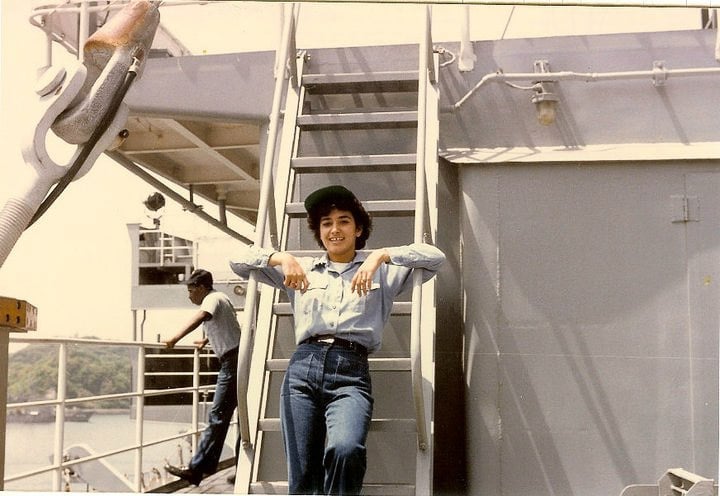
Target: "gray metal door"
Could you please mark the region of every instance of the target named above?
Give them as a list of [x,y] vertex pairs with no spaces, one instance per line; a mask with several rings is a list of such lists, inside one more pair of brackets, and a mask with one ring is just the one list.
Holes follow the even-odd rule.
[[720,329],[720,173],[693,173],[686,176],[686,196],[681,203],[686,219],[688,278],[688,300],[689,310],[688,349],[689,381],[687,386],[690,397],[687,417],[691,423],[692,438],[688,440],[692,447],[696,473],[718,480],[718,336]]

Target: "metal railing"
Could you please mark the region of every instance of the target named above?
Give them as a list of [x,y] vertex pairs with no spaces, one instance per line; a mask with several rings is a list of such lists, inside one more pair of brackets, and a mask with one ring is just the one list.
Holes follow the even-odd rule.
[[152,229],[154,230],[143,230],[139,231],[140,238],[139,243],[139,253],[141,266],[146,265],[157,266],[182,264],[183,265],[192,265],[194,259],[195,247],[193,242],[166,233],[160,230]]
[[[416,205],[414,227],[414,242],[419,243],[426,240],[426,213],[427,191],[426,168],[427,138],[427,107],[428,85],[436,80],[433,59],[433,46],[431,36],[431,7],[426,5],[424,33],[419,48],[418,115],[417,154],[415,197]],[[425,401],[423,391],[422,352],[421,346],[422,316],[422,296],[423,270],[414,270],[413,277],[411,323],[410,327],[411,341],[410,350],[412,385],[413,397],[416,415],[418,448],[425,451],[428,446],[428,436],[426,420]]]
[[[58,344],[58,359],[56,399],[7,404],[8,411],[38,407],[55,407],[55,425],[52,464],[18,474],[6,475],[5,483],[18,481],[42,474],[53,473],[52,491],[62,491],[65,473],[70,467],[128,452],[135,452],[133,483],[135,492],[143,492],[143,449],[191,436],[192,442],[192,451],[196,450],[198,435],[203,431],[199,427],[199,410],[202,404],[200,400],[201,392],[212,391],[216,385],[200,386],[201,369],[200,365],[201,355],[208,353],[191,346],[176,346],[181,350],[193,349],[193,386],[152,390],[145,390],[145,366],[146,350],[165,348],[164,343],[109,341],[90,339],[36,338],[11,336],[10,344]],[[119,399],[135,399],[135,437],[134,442],[124,447],[70,460],[64,457],[65,421],[67,408],[77,405]],[[135,349],[137,354],[134,391],[103,395],[71,398],[67,398],[68,347],[72,345],[112,347]],[[149,441],[145,439],[143,427],[145,418],[144,413],[145,397],[184,393],[192,394],[192,418],[189,431]],[[189,355],[175,355],[167,354],[165,358],[182,358],[187,359]]]
[[[258,214],[258,219],[255,235],[255,245],[264,246],[268,227],[276,233],[278,228],[273,228],[268,225],[276,220],[269,215],[273,193],[273,166],[275,159],[278,130],[281,119],[281,105],[285,86],[286,66],[290,67],[289,74],[290,84],[299,84],[295,67],[295,26],[299,7],[295,4],[285,5],[284,23],[280,48],[276,62],[275,86],[267,140],[266,153],[264,158]],[[249,424],[248,391],[251,360],[256,323],[255,319],[258,288],[256,274],[252,271],[248,279],[243,330],[240,338],[238,368],[238,423],[243,446],[246,450],[251,447],[252,441]]]
[[[49,67],[53,64],[52,43],[58,43],[67,49],[70,53],[74,53],[81,57],[82,53],[82,48],[88,36],[90,24],[90,16],[94,14],[99,16],[108,15],[125,7],[132,0],[117,0],[100,5],[94,0],[51,0],[46,3],[33,8],[29,17],[30,24],[41,29],[46,32],[45,57],[45,66]],[[77,19],[77,31],[68,27],[67,31],[55,30],[51,19],[55,16],[64,16]],[[163,0],[161,7],[197,5],[207,4],[208,0]]]

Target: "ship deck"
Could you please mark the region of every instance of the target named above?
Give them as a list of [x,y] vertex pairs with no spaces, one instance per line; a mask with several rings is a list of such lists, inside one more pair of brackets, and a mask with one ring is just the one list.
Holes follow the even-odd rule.
[[177,480],[167,484],[160,488],[153,489],[152,492],[157,493],[192,494],[233,494],[235,485],[228,483],[227,478],[234,473],[235,467],[231,459],[229,462],[221,463],[221,468],[215,473],[203,479],[199,486],[194,486],[183,480]]

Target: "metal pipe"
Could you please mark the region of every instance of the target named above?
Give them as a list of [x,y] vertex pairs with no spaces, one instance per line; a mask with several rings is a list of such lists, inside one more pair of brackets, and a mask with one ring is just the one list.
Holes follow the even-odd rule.
[[720,29],[717,25],[717,11],[714,11],[716,28],[716,39],[715,50],[714,54],[716,61],[720,62]]
[[58,356],[57,390],[55,412],[55,419],[54,452],[53,464],[55,468],[53,475],[53,491],[57,492],[62,491],[63,471],[64,426],[65,416],[65,402],[67,391],[67,343],[61,343],[59,347]]
[[476,58],[475,56],[472,42],[470,39],[470,35],[469,6],[465,4],[463,14],[463,20],[461,32],[460,52],[458,60],[458,69],[462,72],[473,71]]
[[138,326],[137,321],[137,309],[131,309],[133,325],[132,336],[132,340],[135,341],[138,339],[137,333]]
[[[422,242],[424,238],[425,217],[426,181],[425,169],[426,152],[427,104],[428,82],[430,75],[428,59],[432,56],[432,44],[430,40],[431,31],[430,26],[430,6],[426,6],[425,11],[426,20],[425,27],[425,32],[419,47],[418,113],[417,161],[415,175],[415,199],[416,203],[414,225],[414,239],[416,243]],[[418,444],[419,449],[426,450],[428,446],[428,434],[426,426],[426,416],[423,391],[421,336],[422,302],[422,291],[423,269],[415,269],[413,275],[411,326],[411,336],[410,355],[413,397],[416,416]]]
[[142,480],[142,473],[143,453],[142,449],[144,434],[143,428],[144,422],[144,397],[143,395],[145,387],[145,355],[143,347],[138,347],[137,354],[136,391],[139,394],[136,399],[136,414],[135,437],[136,445],[140,447],[135,451],[135,465],[134,469],[135,475],[135,492],[142,492],[141,482]]
[[[113,2],[107,5],[99,5],[91,6],[86,4],[87,0],[67,0],[64,2],[58,2],[58,5],[54,7],[43,6],[34,8],[28,22],[37,27],[43,28],[44,22],[43,17],[60,12],[79,15],[84,9],[87,13],[105,12],[109,10],[120,10],[127,5],[125,2]],[[209,3],[207,0],[203,1],[178,0],[174,1],[163,0],[162,7],[197,5],[203,5]],[[78,6],[70,6],[73,4],[81,4]],[[60,37],[56,41],[63,41]]]
[[[193,432],[198,431],[199,419],[199,401],[200,395],[199,391],[200,383],[200,351],[196,346],[193,356],[193,380],[192,384],[193,386],[192,399],[193,407],[192,412],[191,427]],[[198,437],[195,435],[191,437],[191,445],[193,453],[197,453]]]
[[44,68],[50,68],[52,65],[53,56],[52,58],[52,44],[53,40],[51,34],[46,34],[46,43],[45,60],[45,64]]
[[89,35],[89,6],[87,0],[81,0],[78,31],[78,59],[82,62],[84,62],[85,56],[84,51],[79,47],[84,47]]
[[145,325],[147,317],[147,309],[143,309],[143,316],[140,327],[140,341],[144,341],[144,335]]
[[450,107],[451,112],[457,110],[480,88],[488,83],[501,82],[513,82],[520,81],[533,82],[537,81],[548,82],[573,81],[595,82],[611,80],[621,80],[651,78],[655,81],[664,81],[672,77],[691,77],[720,75],[720,68],[691,68],[670,70],[659,65],[651,70],[627,71],[599,73],[582,73],[569,71],[549,72],[540,74],[535,72],[525,73],[507,73],[497,72],[489,73],[482,77],[479,82],[456,103]]
[[[587,7],[591,6],[608,7],[649,7],[648,0],[622,0],[614,4],[608,4],[607,0],[524,0],[521,5],[533,5],[550,7],[557,6],[561,7],[574,6]],[[30,23],[38,27],[42,27],[42,17],[59,11],[71,13],[78,13],[81,8],[69,6],[75,3],[79,3],[85,0],[68,0],[64,2],[57,2],[62,7],[37,7],[30,16]],[[713,7],[713,0],[684,0],[681,5],[679,0],[676,5],[665,4],[656,6],[658,8],[686,7],[709,8]],[[517,0],[464,0],[461,4],[478,6],[491,5],[518,5]],[[166,0],[162,2],[162,7],[194,5],[203,5],[209,3],[208,1],[186,1],[182,0],[170,1]],[[110,3],[109,5],[95,6],[88,6],[88,12],[100,12],[119,9],[123,7],[125,3]],[[419,4],[436,4],[438,0],[414,0]],[[340,3],[350,1],[356,0],[339,0]]]
[[7,403],[9,349],[9,336],[10,332],[9,328],[0,327],[0,429],[0,492],[4,491],[6,439]]
[[218,200],[219,217],[220,217],[219,221],[222,225],[227,226],[227,214],[226,199],[223,197]]
[[234,238],[239,240],[244,243],[251,243],[250,238],[244,236],[224,225],[213,217],[205,212],[196,204],[187,200],[181,195],[173,190],[117,151],[106,152],[106,155],[113,159],[128,170],[142,179],[167,196],[179,203],[187,210],[203,219],[205,221]]
[[[432,8],[429,4],[426,9],[425,23],[424,21],[425,31],[423,41],[420,45],[420,49],[424,51],[425,53],[423,57],[426,60],[422,66],[427,73],[429,81],[434,84],[437,82],[437,75],[435,71],[435,66],[433,62],[434,58],[434,52],[432,40],[431,10]],[[427,85],[426,87],[426,95],[427,93]]]

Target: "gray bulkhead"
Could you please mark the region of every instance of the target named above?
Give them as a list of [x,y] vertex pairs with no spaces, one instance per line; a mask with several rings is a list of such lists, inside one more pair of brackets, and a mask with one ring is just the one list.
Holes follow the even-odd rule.
[[[670,467],[680,467],[717,479],[718,427],[718,311],[720,171],[718,167],[720,118],[711,108],[720,100],[720,82],[716,76],[671,79],[655,86],[652,79],[554,83],[559,100],[555,125],[540,126],[527,93],[498,83],[479,90],[465,109],[441,117],[441,154],[458,163],[462,286],[468,494],[523,495],[616,495],[628,484],[655,482]],[[474,73],[443,72],[441,94],[447,106],[458,99],[485,74],[501,69],[506,73],[531,71],[534,59],[548,59],[552,71],[605,72],[648,70],[659,60],[669,68],[717,67],[714,30],[538,39],[475,43],[477,63]]]

